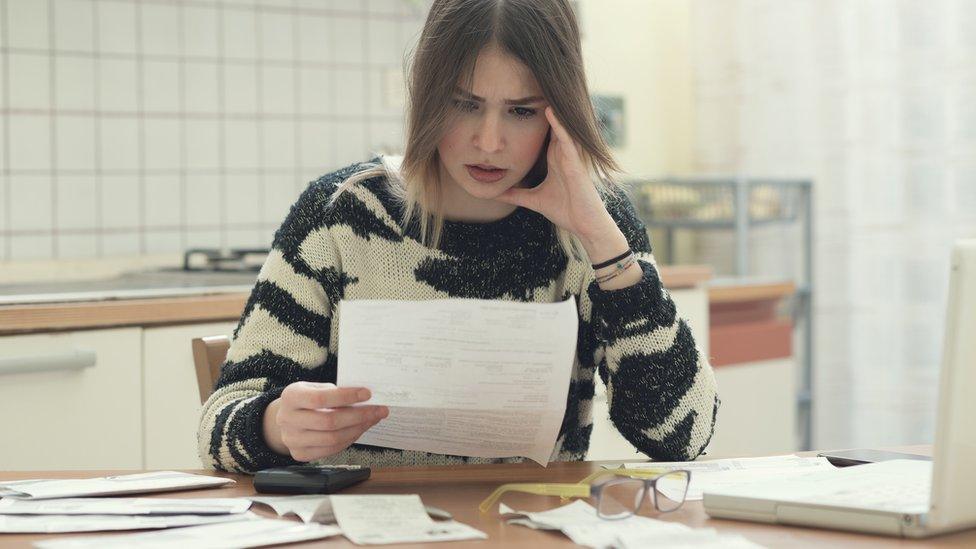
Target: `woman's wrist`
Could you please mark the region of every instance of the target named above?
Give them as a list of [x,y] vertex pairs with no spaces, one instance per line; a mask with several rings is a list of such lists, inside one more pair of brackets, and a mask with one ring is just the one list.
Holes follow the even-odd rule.
[[591,264],[599,264],[617,256],[629,249],[629,244],[624,235],[608,213],[606,218],[601,224],[585,233],[577,235],[588,257]]
[[290,456],[290,451],[283,443],[281,437],[281,433],[276,421],[277,412],[280,404],[280,397],[268,404],[265,410],[263,418],[263,434],[266,444],[276,453],[281,455]]
[[[586,236],[580,235],[579,239],[587,254],[591,265],[598,265],[619,256],[630,249],[626,238],[611,218],[610,223]],[[594,275],[600,288],[604,290],[612,290],[625,288],[636,284],[641,278],[642,270],[637,262],[633,260],[620,263],[612,263],[605,267],[594,270]],[[614,274],[618,269],[620,273]]]

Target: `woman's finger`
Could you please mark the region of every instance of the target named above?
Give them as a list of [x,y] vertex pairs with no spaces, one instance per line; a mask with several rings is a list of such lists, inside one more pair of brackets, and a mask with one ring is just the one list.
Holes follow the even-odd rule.
[[300,430],[292,434],[290,446],[293,446],[306,449],[313,448],[336,448],[341,449],[356,440],[367,430],[376,423],[372,421],[365,424],[359,424],[333,431],[322,431]]
[[280,425],[301,429],[316,431],[332,431],[369,422],[375,419],[386,417],[388,412],[384,406],[365,406],[359,406],[320,410],[302,409],[294,410],[282,415]]
[[561,141],[568,144],[573,142],[571,137],[556,117],[554,110],[550,107],[546,107],[547,118],[549,119],[550,124],[554,130],[555,136]]

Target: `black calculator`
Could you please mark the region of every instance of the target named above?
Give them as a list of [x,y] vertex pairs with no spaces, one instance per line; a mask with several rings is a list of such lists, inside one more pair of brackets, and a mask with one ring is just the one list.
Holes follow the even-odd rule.
[[371,471],[369,467],[352,465],[344,466],[327,466],[297,465],[260,470],[256,473],[254,479],[255,490],[260,493],[299,494],[331,494],[369,478]]

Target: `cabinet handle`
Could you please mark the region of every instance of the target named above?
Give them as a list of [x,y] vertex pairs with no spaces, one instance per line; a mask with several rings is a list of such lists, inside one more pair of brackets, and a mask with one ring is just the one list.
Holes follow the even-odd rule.
[[0,375],[10,374],[55,371],[80,370],[94,366],[96,362],[96,352],[91,350],[77,349],[62,353],[36,356],[0,357]]

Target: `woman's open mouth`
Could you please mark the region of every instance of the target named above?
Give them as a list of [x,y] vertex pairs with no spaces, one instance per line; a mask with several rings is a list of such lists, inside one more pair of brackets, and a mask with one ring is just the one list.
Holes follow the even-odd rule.
[[476,165],[465,165],[465,166],[472,178],[480,182],[489,183],[498,181],[505,177],[508,170],[491,166],[480,164]]

